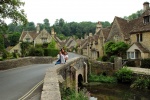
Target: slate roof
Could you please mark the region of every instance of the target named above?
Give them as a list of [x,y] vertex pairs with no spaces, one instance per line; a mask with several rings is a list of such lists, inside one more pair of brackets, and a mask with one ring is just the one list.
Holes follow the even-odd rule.
[[143,17],[146,16],[150,16],[150,9],[149,9],[145,11],[139,19],[138,17],[136,24],[130,32],[131,34],[136,33],[142,32],[146,32],[150,31],[150,22],[145,24],[144,22],[143,24]]
[[20,41],[23,41],[23,39],[27,33],[33,38],[33,40],[40,34],[35,32],[37,31],[23,31],[21,35]]
[[103,33],[104,38],[107,39],[107,38],[109,34],[110,28],[112,27],[107,27],[109,28],[104,28],[101,30]]

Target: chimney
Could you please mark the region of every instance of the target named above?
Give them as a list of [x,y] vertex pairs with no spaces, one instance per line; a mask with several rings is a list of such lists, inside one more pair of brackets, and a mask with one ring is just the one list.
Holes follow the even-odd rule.
[[54,28],[51,28],[51,33],[52,37],[54,37],[56,33],[54,30]]
[[99,20],[98,23],[97,22],[95,33],[97,33],[102,27],[102,25]]
[[143,10],[145,11],[149,9],[149,2],[144,2],[143,5]]
[[88,33],[90,34],[88,35],[92,37],[94,35],[92,33]]
[[41,32],[40,31],[40,27],[38,23],[36,29],[37,33]]

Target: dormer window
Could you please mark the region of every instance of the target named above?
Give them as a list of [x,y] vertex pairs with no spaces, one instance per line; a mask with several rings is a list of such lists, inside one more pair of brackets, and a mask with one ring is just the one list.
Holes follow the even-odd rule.
[[144,16],[144,24],[150,23],[150,16]]

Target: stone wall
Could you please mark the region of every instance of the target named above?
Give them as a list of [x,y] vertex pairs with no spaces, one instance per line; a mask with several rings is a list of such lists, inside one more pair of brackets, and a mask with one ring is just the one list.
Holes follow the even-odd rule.
[[13,59],[4,61],[0,61],[0,70],[4,70],[13,68],[25,66],[33,64],[43,64],[52,63],[55,59],[56,58],[48,57],[24,57],[26,58]]
[[[61,100],[60,85],[59,83],[61,83],[65,81],[68,81],[67,80],[66,77],[67,79],[66,71],[68,71],[69,70],[71,66],[82,67],[83,64],[82,65],[81,62],[83,63],[85,61],[86,63],[88,60],[82,57],[77,57],[75,58],[69,59],[66,64],[59,64],[54,67],[49,68],[46,73],[44,80],[43,87],[42,95],[41,96],[41,100]],[[66,86],[69,83],[67,82]]]
[[105,62],[95,61],[90,61],[90,66],[91,74],[95,74],[98,75],[103,74],[112,75],[114,71],[114,64],[109,62]]

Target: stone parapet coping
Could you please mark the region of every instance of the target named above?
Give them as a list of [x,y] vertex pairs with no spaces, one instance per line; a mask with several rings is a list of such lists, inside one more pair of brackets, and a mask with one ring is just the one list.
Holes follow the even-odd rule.
[[52,57],[23,57],[25,58],[12,59],[10,60],[0,61],[0,70],[4,70],[13,68],[25,66],[33,64],[46,64],[51,63],[56,59]]
[[64,80],[60,74],[59,76],[59,71],[63,68],[72,64],[75,62],[76,62],[81,58],[83,57],[76,57],[74,58],[73,58],[69,60],[64,64],[60,64],[56,65],[53,67],[49,68],[46,72],[46,74],[44,78],[43,89],[41,96],[41,100],[61,100],[61,95],[59,86],[59,82],[65,81]]

